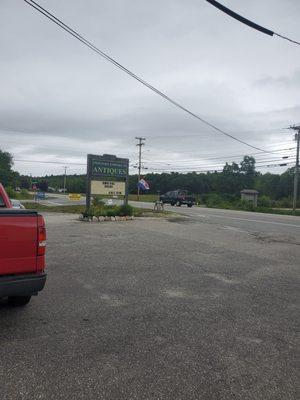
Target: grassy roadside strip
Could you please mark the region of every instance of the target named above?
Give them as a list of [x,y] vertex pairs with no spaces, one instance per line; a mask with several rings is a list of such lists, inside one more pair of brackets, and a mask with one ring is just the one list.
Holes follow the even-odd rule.
[[[70,213],[73,214],[80,214],[84,213],[85,209],[85,205],[76,205],[54,206],[48,206],[37,203],[31,203],[27,202],[29,203],[24,203],[25,208],[42,212]],[[139,208],[133,207],[133,215],[136,217],[164,217],[172,215],[173,213],[165,211],[157,212],[151,209]]]
[[274,214],[279,215],[300,216],[300,210],[296,210],[295,213],[293,210],[289,209],[280,209],[265,207],[236,207],[229,205],[225,204],[227,205],[225,206],[220,205],[210,206],[206,208],[225,209],[239,211],[255,212],[260,213]]
[[[139,198],[139,201],[144,202],[153,202],[157,201],[158,197],[158,195],[152,194],[141,194]],[[136,194],[129,194],[129,201],[138,201],[137,196]]]

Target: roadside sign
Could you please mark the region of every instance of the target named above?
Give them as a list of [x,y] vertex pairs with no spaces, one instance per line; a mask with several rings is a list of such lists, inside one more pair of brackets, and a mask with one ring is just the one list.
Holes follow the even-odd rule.
[[119,195],[125,196],[126,187],[125,180],[124,182],[114,181],[99,181],[93,180],[91,183],[91,193],[94,194],[118,196]]
[[75,201],[79,201],[81,199],[81,195],[76,193],[70,193],[68,196],[69,200]]
[[87,154],[87,184],[86,205],[87,211],[90,207],[91,199],[91,195],[103,195],[120,196],[124,197],[124,203],[127,204],[128,202],[129,174],[129,159],[119,158],[114,155],[97,155]]
[[46,198],[46,196],[44,192],[38,191],[36,194],[36,198],[39,199],[41,199],[42,200]]

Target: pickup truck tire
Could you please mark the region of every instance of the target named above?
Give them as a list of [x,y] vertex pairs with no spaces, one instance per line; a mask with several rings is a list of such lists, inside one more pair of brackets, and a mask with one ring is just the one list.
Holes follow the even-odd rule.
[[192,206],[192,204],[188,204],[188,207],[191,208]]
[[28,296],[14,296],[8,297],[8,301],[9,305],[14,306],[23,306],[29,303],[31,296],[30,295]]
[[181,206],[181,203],[178,201],[177,200],[176,206],[179,207]]

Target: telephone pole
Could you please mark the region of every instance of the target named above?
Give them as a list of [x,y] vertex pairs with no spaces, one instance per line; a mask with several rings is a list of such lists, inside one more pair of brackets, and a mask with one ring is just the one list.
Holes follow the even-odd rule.
[[294,176],[294,182],[293,201],[293,211],[295,211],[297,206],[298,190],[299,170],[299,154],[300,134],[300,126],[297,126],[293,125],[295,126],[290,126],[289,130],[290,129],[297,131],[297,132],[295,135],[295,139],[297,143],[296,158],[296,162]]
[[67,166],[62,167],[64,168],[64,178],[63,189],[63,193],[65,193],[66,189],[66,176]]
[[137,199],[139,202],[140,191],[139,182],[141,178],[142,159],[142,146],[146,145],[145,144],[144,141],[147,139],[143,137],[135,137],[136,140],[138,140],[138,143],[135,145],[139,147],[139,153],[138,170],[138,186]]

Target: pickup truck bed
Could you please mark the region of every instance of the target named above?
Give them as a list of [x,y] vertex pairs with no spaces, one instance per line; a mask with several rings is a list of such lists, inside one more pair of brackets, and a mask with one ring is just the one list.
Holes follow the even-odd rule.
[[[46,230],[43,217],[35,211],[14,209],[2,206],[0,209],[0,297],[7,297],[12,300],[16,304],[25,304],[29,301],[31,296],[36,294],[43,289],[46,281],[45,262]],[[0,183],[0,195],[4,199],[4,203],[7,204],[6,193]]]

